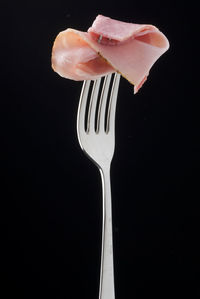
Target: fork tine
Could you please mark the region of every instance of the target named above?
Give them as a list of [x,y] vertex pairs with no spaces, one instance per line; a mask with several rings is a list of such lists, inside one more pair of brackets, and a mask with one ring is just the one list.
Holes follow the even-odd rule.
[[107,99],[109,88],[110,83],[112,75],[113,74],[110,74],[105,77],[103,86],[101,96],[98,110],[97,121],[97,132],[102,131],[104,131],[105,120],[105,116],[106,106]]
[[85,119],[86,107],[89,90],[91,81],[89,80],[85,80],[82,87],[79,103],[78,109],[77,120],[77,128],[79,140],[80,140],[80,134],[85,132]]
[[87,121],[86,132],[94,132],[95,130],[95,117],[96,111],[97,101],[99,90],[101,79],[100,77],[99,79],[95,80],[94,83],[90,100],[88,112]]
[[119,86],[120,80],[120,74],[116,73],[115,72],[114,81],[113,79],[113,84],[111,93],[110,98],[108,110],[106,124],[106,133],[110,132],[108,131],[114,132],[115,126],[115,117],[116,105],[118,93]]

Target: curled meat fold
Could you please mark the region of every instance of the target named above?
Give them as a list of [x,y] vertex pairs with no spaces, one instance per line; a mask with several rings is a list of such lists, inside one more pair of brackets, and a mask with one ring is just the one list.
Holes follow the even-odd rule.
[[74,80],[94,80],[109,73],[118,72],[132,84],[134,85],[134,92],[136,93],[146,80],[151,68],[156,61],[169,47],[169,43],[165,35],[158,30],[154,25],[142,25],[123,22],[99,15],[87,32],[78,31],[70,28],[59,33],[54,42],[52,53],[52,67],[60,76]]

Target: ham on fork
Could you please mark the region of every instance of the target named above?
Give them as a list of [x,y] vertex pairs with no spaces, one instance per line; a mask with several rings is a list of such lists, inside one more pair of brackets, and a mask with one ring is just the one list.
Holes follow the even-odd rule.
[[134,85],[134,93],[136,93],[146,80],[151,68],[156,61],[169,47],[169,43],[165,35],[158,30],[154,25],[141,25],[123,22],[100,15],[98,15],[94,22],[87,32],[78,31],[70,28],[59,33],[54,43],[52,53],[52,67],[60,76],[74,80],[94,80],[109,73],[118,72],[132,84]]

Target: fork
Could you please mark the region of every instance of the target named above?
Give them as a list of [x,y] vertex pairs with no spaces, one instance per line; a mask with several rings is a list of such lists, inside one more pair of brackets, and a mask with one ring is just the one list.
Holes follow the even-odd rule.
[[96,165],[100,171],[102,183],[103,209],[102,234],[101,264],[100,273],[99,299],[115,299],[114,274],[113,249],[112,220],[111,186],[110,179],[110,168],[115,146],[115,115],[117,98],[120,79],[120,74],[115,73],[113,79],[112,74],[105,76],[102,87],[102,78],[98,79],[93,83],[92,92],[91,89],[91,80],[86,80],[84,81],[80,97],[77,119],[77,128],[78,138],[81,148],[85,153]]

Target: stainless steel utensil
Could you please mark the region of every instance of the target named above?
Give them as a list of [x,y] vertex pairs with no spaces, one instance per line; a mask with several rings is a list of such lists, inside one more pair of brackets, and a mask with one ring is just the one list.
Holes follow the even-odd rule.
[[[102,244],[101,263],[100,276],[99,299],[115,299],[114,280],[113,252],[112,219],[111,189],[110,180],[110,168],[115,146],[115,115],[117,98],[120,79],[120,74],[115,73],[113,79],[111,73],[104,78],[103,87],[101,78],[94,81],[92,91],[91,90],[91,86],[92,84],[90,80],[84,81],[81,93],[78,110],[77,123],[77,130],[79,142],[82,149],[92,161],[96,164],[100,171],[102,181],[103,199],[103,215],[102,238]],[[112,89],[110,88],[112,84]]]

